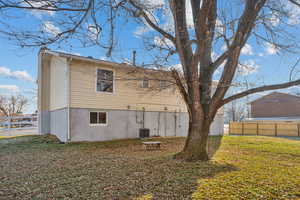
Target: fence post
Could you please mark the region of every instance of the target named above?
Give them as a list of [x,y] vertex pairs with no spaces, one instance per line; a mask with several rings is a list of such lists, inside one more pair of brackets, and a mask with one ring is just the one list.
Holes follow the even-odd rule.
[[244,122],[242,122],[242,135],[244,135]]
[[275,123],[275,136],[277,136],[277,123]]
[[230,129],[231,125],[230,127],[231,122],[229,121],[228,134],[229,136],[230,134]]
[[297,126],[298,130],[298,135],[300,138],[300,124],[298,122]]
[[259,125],[257,121],[256,126],[257,131],[256,132],[258,136],[259,134]]
[[9,115],[7,119],[8,121],[8,128],[9,136],[11,136],[11,118]]

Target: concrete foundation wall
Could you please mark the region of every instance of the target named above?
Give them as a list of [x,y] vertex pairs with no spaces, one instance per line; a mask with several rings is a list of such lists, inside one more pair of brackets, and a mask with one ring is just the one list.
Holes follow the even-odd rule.
[[[188,128],[188,113],[162,112],[147,112],[139,111],[117,110],[107,110],[85,109],[72,108],[70,111],[70,127],[71,141],[101,141],[117,139],[131,138],[135,138],[139,137],[139,128],[150,128],[150,136],[186,136]],[[107,111],[107,125],[90,125],[89,120],[89,113],[92,111]],[[223,119],[222,115],[218,115],[212,125],[211,130],[212,135],[223,135]]]
[[44,134],[49,134],[50,132],[50,112],[46,110],[41,110],[40,112],[39,110],[38,119],[38,130],[39,134],[43,135]]
[[56,135],[59,139],[59,140],[63,142],[67,142],[68,126],[68,113],[66,108],[65,108],[57,110],[51,111],[50,112],[50,133]]

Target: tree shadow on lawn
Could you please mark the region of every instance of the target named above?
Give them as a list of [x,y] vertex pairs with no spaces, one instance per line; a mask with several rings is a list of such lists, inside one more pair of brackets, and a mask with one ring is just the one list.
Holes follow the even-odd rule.
[[[109,155],[105,157],[91,156],[82,157],[85,155],[75,156],[74,154],[70,156],[73,161],[65,157],[60,157],[57,161],[51,156],[51,165],[41,165],[39,171],[34,170],[25,174],[15,175],[9,179],[15,179],[15,181],[5,184],[3,188],[9,190],[5,199],[90,199],[113,200],[134,199],[149,194],[155,199],[160,200],[164,199],[173,200],[190,199],[201,183],[201,179],[212,177],[220,173],[225,173],[238,170],[234,165],[219,163],[214,161],[204,162],[186,162],[174,160],[169,156],[147,159],[139,159],[127,157],[114,157],[112,160]],[[35,163],[36,167],[40,167],[38,163]],[[77,161],[74,161],[75,157]]]
[[[102,188],[104,193],[102,197],[104,199],[128,199],[142,197],[145,195],[149,195],[154,199],[191,199],[192,195],[201,183],[201,179],[213,177],[218,174],[239,170],[238,168],[233,165],[225,163],[219,163],[213,160],[206,162],[186,162],[173,159],[173,156],[177,151],[182,149],[183,141],[182,139],[179,143],[177,139],[173,139],[159,138],[165,145],[162,151],[154,152],[156,151],[147,151],[137,148],[138,145],[135,145],[133,151],[137,154],[129,157],[125,154],[123,159],[127,160],[118,167],[122,171],[115,170],[112,166],[110,173],[112,173],[119,177],[118,183],[109,184]],[[211,136],[208,141],[208,151],[211,158],[221,146],[222,136]],[[115,194],[110,197],[109,193]],[[106,188],[112,189],[109,192]]]
[[209,136],[207,144],[207,150],[209,157],[209,158],[213,158],[213,157],[220,147],[221,147],[223,136]]
[[142,175],[137,183],[134,187],[139,190],[143,188],[145,190],[139,192],[139,195],[142,196],[146,194],[151,194],[153,199],[191,199],[193,194],[201,182],[201,179],[209,178],[214,176],[220,173],[224,173],[234,171],[239,169],[230,164],[223,164],[212,161],[206,162],[187,162],[171,160],[161,160],[153,163],[152,172],[150,172],[148,168],[141,171]]
[[[153,161],[152,159],[151,163],[152,167],[150,168],[153,172],[152,182],[151,177],[146,175],[142,178],[146,180],[141,183],[153,182],[148,187],[149,189],[147,194],[151,194],[153,199],[191,199],[191,196],[193,193],[201,183],[201,179],[211,178],[220,173],[224,173],[234,171],[239,169],[233,165],[224,163],[219,163],[213,160],[206,162],[187,162],[175,160],[170,157],[169,158]],[[210,136],[208,140],[207,149],[210,158],[212,158],[221,146],[223,136]],[[148,167],[143,172],[147,174]]]
[[[46,138],[41,141],[35,142],[28,146],[32,150],[28,151],[19,150],[12,154],[13,157],[5,168],[6,170],[2,174],[4,180],[11,180],[2,182],[2,187],[7,189],[6,194],[6,199],[30,199],[34,198],[39,199],[110,199],[131,199],[140,197],[146,194],[151,194],[154,199],[191,199],[192,194],[194,193],[202,179],[213,177],[218,174],[239,170],[238,168],[232,165],[224,163],[219,163],[215,161],[203,162],[186,162],[175,160],[172,157],[176,151],[180,150],[183,144],[183,138],[175,139],[161,139],[166,142],[166,147],[162,151],[152,152],[142,150],[141,142],[133,140],[126,145],[121,145],[117,148],[118,143],[111,145],[107,144],[107,146],[102,143],[89,143],[62,145],[58,146],[57,142],[52,143]],[[211,153],[215,153],[221,143],[221,137],[214,137],[210,139],[208,147],[212,149]],[[45,146],[38,146],[42,142],[46,142]],[[19,167],[24,170],[16,170],[15,166]]]

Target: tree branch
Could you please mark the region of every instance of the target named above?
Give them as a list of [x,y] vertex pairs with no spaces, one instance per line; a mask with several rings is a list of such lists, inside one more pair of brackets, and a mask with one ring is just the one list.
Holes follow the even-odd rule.
[[229,54],[216,90],[212,98],[212,102],[211,107],[213,109],[219,105],[219,101],[223,99],[226,93],[230,86],[234,76],[237,69],[240,53],[242,48],[245,44],[250,35],[253,28],[255,24],[255,21],[261,9],[265,4],[267,0],[248,0],[246,3],[245,8],[241,17],[239,21],[237,30],[232,43],[229,49],[227,50]]
[[300,7],[300,3],[295,0],[289,0],[291,3],[296,5]]
[[186,14],[185,3],[184,1],[176,0],[173,0],[169,1],[170,6],[173,16],[175,28],[176,42],[176,47],[182,66],[183,71],[185,78],[187,81],[188,92],[192,92],[192,90],[196,90],[194,92],[195,94],[199,92],[198,75],[198,65],[192,65],[193,55],[192,47],[190,43],[190,39],[189,32],[187,27],[186,18]]
[[186,104],[186,105],[190,105],[188,106],[187,107],[189,113],[189,115],[191,111],[190,108],[191,102],[189,98],[189,96],[186,89],[182,83],[182,81],[178,72],[174,69],[172,70],[172,74],[177,86],[179,89],[180,93]]
[[160,33],[160,34],[168,39],[173,42],[176,47],[176,41],[174,37],[170,34],[165,31],[153,22],[152,21],[148,15],[142,7],[136,4],[133,0],[129,0],[129,3],[135,8],[141,12],[141,14],[148,24],[155,30]]
[[89,11],[93,8],[94,0],[89,0],[89,3],[86,9],[85,8],[85,12],[81,19],[74,25],[74,27],[65,31],[58,33],[54,38],[50,39],[49,38],[50,42],[50,43],[54,43],[56,41],[62,36],[68,33],[74,33],[78,27],[82,24],[87,17],[89,13]]
[[289,81],[293,81],[292,80],[293,73],[297,66],[300,62],[300,58],[298,58],[298,59],[294,65],[293,65],[291,70],[290,73],[289,77]]
[[13,5],[14,4],[8,4],[3,1],[0,1],[0,3],[3,5],[0,5],[0,9],[7,8],[25,9],[31,10],[35,10],[52,11],[72,11],[79,12],[88,10],[85,8],[78,9],[74,8],[59,8],[48,6],[50,7],[36,6],[32,6],[34,5],[30,4],[27,2],[25,2],[31,6],[22,6],[17,4]]
[[222,101],[222,106],[227,103],[234,100],[241,98],[254,93],[265,91],[280,89],[286,88],[297,85],[300,85],[300,79],[294,81],[278,84],[262,86],[250,89],[243,92],[239,93],[236,94],[226,98],[223,100]]
[[214,61],[211,66],[213,71],[213,72],[227,59],[229,52],[228,54],[228,50],[225,52]]

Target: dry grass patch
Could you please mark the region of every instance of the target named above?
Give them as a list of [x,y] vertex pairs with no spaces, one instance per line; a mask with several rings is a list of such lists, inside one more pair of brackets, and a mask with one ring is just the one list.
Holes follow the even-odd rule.
[[[246,199],[269,199],[281,197],[296,198],[300,187],[299,178],[300,151],[299,142],[276,138],[250,137],[224,137],[222,146],[211,162],[186,163],[172,159],[172,155],[183,147],[184,138],[158,138],[164,143],[162,151],[144,151],[139,140],[126,140],[107,142],[59,144],[55,138],[32,136],[28,140],[10,143],[0,143],[0,199],[126,199],[189,199],[193,197],[197,199],[229,199],[242,197]],[[278,188],[283,183],[283,187]]]

